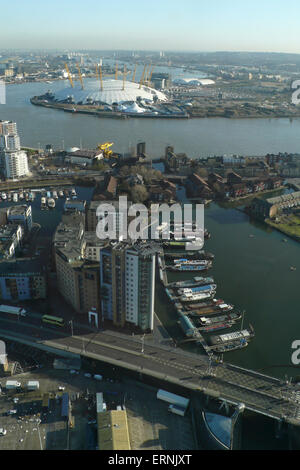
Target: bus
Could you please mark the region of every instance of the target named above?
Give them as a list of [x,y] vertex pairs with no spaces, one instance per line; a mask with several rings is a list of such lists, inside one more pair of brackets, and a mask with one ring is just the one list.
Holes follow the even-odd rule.
[[45,323],[50,324],[56,326],[64,326],[64,319],[62,318],[48,315],[44,315],[42,318],[42,322]]

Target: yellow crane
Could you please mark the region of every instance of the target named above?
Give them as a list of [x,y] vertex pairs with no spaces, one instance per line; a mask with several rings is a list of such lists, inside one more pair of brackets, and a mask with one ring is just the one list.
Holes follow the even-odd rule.
[[116,62],[115,78],[115,80],[118,80],[118,62]]
[[110,147],[115,144],[112,142],[106,142],[102,144],[98,144],[98,146],[97,148],[103,152],[103,156],[106,158],[110,158],[111,157],[113,153]]
[[140,81],[139,88],[140,90],[142,85],[143,84],[145,72],[147,65],[145,65],[144,68],[142,76]]
[[126,65],[124,65],[123,78],[123,85],[122,89],[124,92],[125,88],[125,84],[126,72]]
[[132,78],[132,82],[136,81],[135,80],[136,71],[137,67],[137,65],[136,63],[135,67]]
[[67,72],[69,81],[71,85],[72,88],[74,88],[74,84],[72,78],[67,64],[65,62],[65,68]]
[[82,90],[84,89],[84,85],[82,76],[80,68],[79,63],[77,63],[77,67],[79,76],[79,79],[81,84]]

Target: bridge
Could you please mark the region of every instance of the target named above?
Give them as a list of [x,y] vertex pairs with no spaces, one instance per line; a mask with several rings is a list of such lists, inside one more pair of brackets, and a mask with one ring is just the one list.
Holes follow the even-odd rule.
[[300,385],[287,382],[250,370],[226,363],[218,363],[204,355],[192,354],[175,347],[171,347],[119,333],[110,331],[88,330],[74,322],[73,336],[69,332],[42,327],[36,322],[30,323],[31,319],[27,317],[18,320],[0,319],[0,338],[28,344],[34,347],[50,350],[57,353],[68,354],[74,354],[100,361],[175,385],[183,387],[188,391],[195,391],[217,400],[224,401],[234,405],[244,403],[246,409],[292,425],[300,426]]

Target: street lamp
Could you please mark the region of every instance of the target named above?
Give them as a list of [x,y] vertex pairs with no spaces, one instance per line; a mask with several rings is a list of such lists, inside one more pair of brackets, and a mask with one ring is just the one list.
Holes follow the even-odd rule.
[[143,354],[144,352],[144,343],[145,335],[144,333],[141,339],[142,343],[141,353]]

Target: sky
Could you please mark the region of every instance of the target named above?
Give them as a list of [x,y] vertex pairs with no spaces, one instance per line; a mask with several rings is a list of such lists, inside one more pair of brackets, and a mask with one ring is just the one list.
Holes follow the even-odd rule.
[[0,49],[13,48],[81,49],[114,50],[212,51],[255,51],[300,53],[299,28],[300,6],[299,0],[206,0],[149,0],[112,0],[0,0]]

